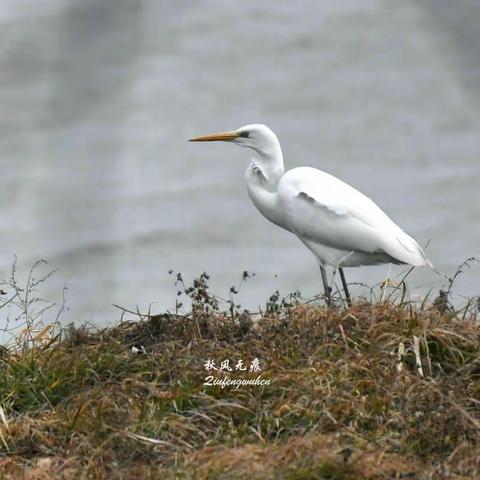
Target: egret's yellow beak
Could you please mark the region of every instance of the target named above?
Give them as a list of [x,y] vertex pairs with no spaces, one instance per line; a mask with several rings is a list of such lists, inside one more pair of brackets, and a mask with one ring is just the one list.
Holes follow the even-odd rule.
[[239,134],[233,131],[228,131],[230,132],[225,132],[195,137],[189,140],[190,141],[196,142],[219,141],[231,141],[239,137]]

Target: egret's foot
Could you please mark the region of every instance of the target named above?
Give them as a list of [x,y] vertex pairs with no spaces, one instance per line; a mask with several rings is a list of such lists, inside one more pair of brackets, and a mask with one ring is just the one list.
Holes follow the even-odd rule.
[[329,287],[325,289],[325,291],[324,296],[326,305],[330,308],[333,306],[332,291],[333,291],[331,287]]
[[347,283],[345,277],[344,273],[343,268],[339,267],[339,271],[341,280],[345,295],[345,297],[348,307],[351,307],[352,304],[351,299],[349,292]]
[[332,307],[332,288],[329,286],[327,277],[325,269],[321,264],[320,267],[324,289],[324,296],[328,307]]

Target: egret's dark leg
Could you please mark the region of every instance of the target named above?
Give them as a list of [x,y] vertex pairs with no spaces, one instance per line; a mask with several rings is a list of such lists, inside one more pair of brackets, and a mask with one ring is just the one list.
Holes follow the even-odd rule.
[[331,287],[329,287],[328,282],[327,276],[325,268],[321,265],[320,266],[320,267],[322,278],[324,289],[325,294],[326,302],[328,306],[331,306]]
[[343,287],[345,294],[346,300],[349,307],[351,306],[351,299],[348,288],[343,270],[343,268],[339,267],[339,271]]

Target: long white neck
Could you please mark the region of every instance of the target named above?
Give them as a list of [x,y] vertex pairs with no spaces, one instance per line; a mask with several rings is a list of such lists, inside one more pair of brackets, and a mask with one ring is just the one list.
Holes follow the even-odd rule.
[[283,157],[280,145],[277,141],[269,147],[268,151],[257,151],[245,173],[245,178],[248,192],[250,197],[257,208],[265,217],[274,223],[281,226],[282,220],[281,215],[276,207],[277,201],[277,190],[278,184],[285,171],[284,168]]

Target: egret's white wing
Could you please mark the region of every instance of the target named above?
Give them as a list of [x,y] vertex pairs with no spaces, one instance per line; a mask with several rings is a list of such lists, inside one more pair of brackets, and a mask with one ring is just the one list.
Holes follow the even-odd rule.
[[398,261],[417,266],[423,266],[429,263],[417,242],[403,231],[370,199],[349,185],[326,173],[313,168],[303,167],[289,170],[281,179],[278,186],[278,200],[284,212],[286,227],[303,239],[340,250],[372,254],[385,253]]

